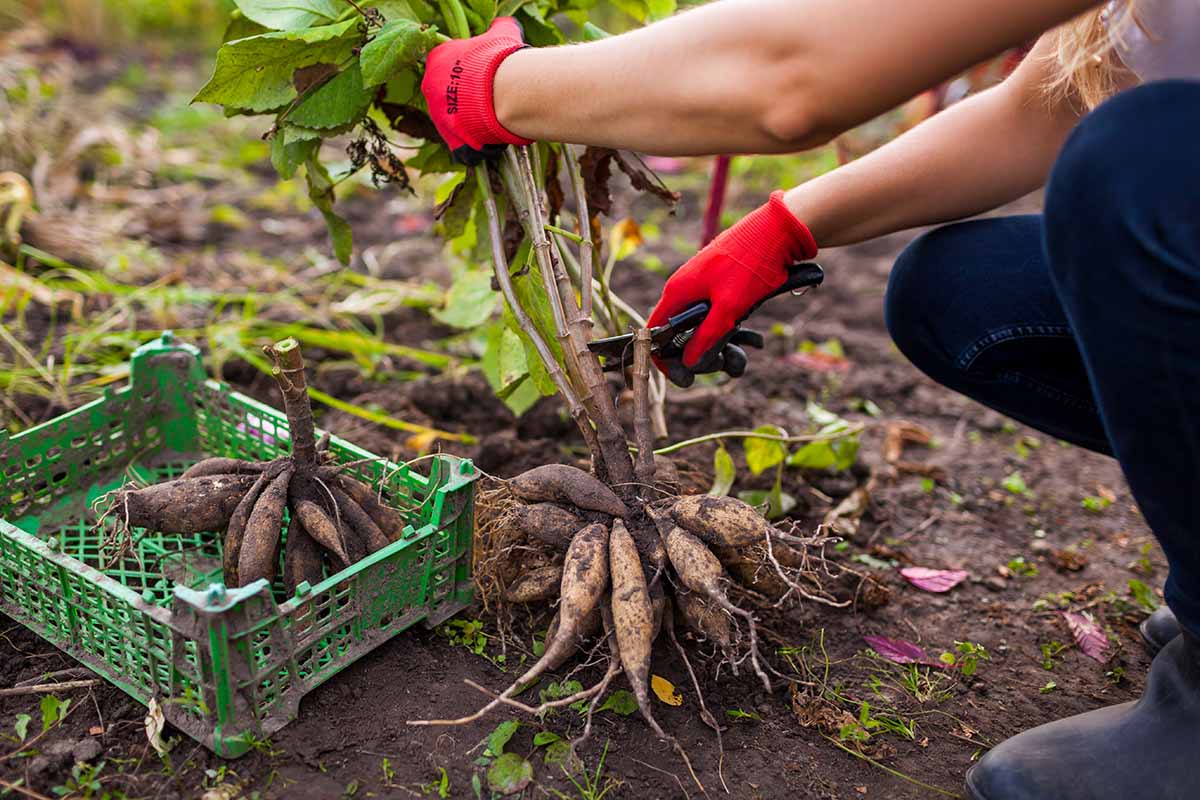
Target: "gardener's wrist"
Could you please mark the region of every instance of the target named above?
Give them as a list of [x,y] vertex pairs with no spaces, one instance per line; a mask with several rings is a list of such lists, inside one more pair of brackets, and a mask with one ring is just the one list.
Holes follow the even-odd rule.
[[532,139],[537,138],[531,126],[537,115],[536,104],[529,102],[530,87],[538,85],[536,69],[531,69],[532,63],[537,58],[538,52],[535,48],[525,48],[509,54],[500,64],[493,79],[492,98],[496,118],[502,127],[516,136]]

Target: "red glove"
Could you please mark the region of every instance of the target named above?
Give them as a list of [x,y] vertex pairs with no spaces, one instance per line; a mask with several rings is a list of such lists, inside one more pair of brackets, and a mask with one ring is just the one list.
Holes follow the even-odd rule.
[[[781,286],[788,278],[788,265],[812,258],[818,249],[811,233],[784,205],[782,190],[771,194],[769,201],[720,235],[671,276],[648,322],[649,327],[665,324],[670,317],[703,300],[711,302],[711,309],[686,346],[683,355],[683,366],[692,368],[713,349],[724,346],[726,337],[750,312],[754,306]],[[659,363],[659,369],[668,372],[666,365]]]
[[475,164],[485,157],[494,157],[507,144],[528,145],[532,140],[515,135],[501,125],[495,114],[493,98],[493,81],[502,61],[514,52],[525,47],[519,23],[513,17],[500,17],[493,22],[487,33],[467,39],[459,39],[440,44],[428,54],[422,88],[433,122],[457,158],[465,163]]

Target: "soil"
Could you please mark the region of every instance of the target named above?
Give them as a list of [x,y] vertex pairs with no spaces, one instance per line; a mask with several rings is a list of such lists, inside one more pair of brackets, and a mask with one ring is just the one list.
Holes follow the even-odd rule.
[[[703,659],[695,661],[708,706],[725,723],[723,759],[715,735],[700,720],[696,695],[676,654],[660,641],[651,670],[679,687],[682,705],[655,704],[658,721],[684,745],[709,795],[742,798],[922,798],[961,792],[963,772],[991,745],[1037,724],[1137,697],[1149,662],[1133,626],[1144,615],[1128,597],[1131,578],[1157,587],[1166,573],[1159,550],[1138,514],[1115,462],[1029,430],[936,385],[904,361],[883,329],[881,302],[889,266],[911,234],[822,253],[827,285],[798,300],[773,300],[752,321],[769,334],[765,353],[753,353],[750,372],[739,381],[710,382],[669,396],[671,440],[768,424],[805,432],[808,400],[865,426],[859,467],[841,475],[784,472],[784,489],[799,501],[790,521],[810,532],[829,509],[872,474],[877,482],[859,531],[832,557],[869,571],[888,589],[841,610],[812,605],[765,615],[777,651],[771,663],[797,681],[769,695],[746,670],[739,678]],[[437,796],[443,774],[451,797],[472,797],[487,736],[509,713],[456,728],[413,728],[405,720],[466,715],[487,700],[463,680],[500,690],[513,678],[494,663],[502,644],[493,636],[480,657],[439,632],[416,628],[380,647],[307,696],[296,721],[240,761],[223,762],[179,733],[168,761],[154,755],[143,730],[144,709],[111,685],[71,692],[71,715],[36,744],[37,755],[0,759],[0,779],[47,796],[68,780],[74,760],[105,761],[104,788],[134,797],[195,798],[216,785],[237,786],[227,795],[296,798]],[[378,387],[349,370],[316,370],[312,383],[338,397],[479,438],[478,444],[445,447],[473,458],[485,472],[504,478],[541,463],[578,460],[584,453],[558,401],[544,400],[518,420],[496,399],[478,373],[454,372]],[[694,797],[698,792],[679,759],[637,717],[605,712],[581,754],[586,765],[614,799]],[[934,667],[904,668],[865,654],[864,634],[917,641],[935,657],[960,642],[980,643],[990,655],[972,678]],[[561,711],[541,722],[525,718],[507,748],[531,760],[536,776],[524,797],[585,796],[532,743],[538,731],[577,735],[583,721],[574,711]],[[0,615],[0,683],[6,686],[75,665],[53,647]],[[1041,645],[1072,642],[1058,606],[1067,591],[1072,609],[1087,607],[1109,628],[1115,647],[1104,665],[1067,646],[1046,669]],[[934,484],[884,464],[881,453],[884,426],[905,419],[933,430],[936,447],[908,447],[905,458],[940,467],[945,477]],[[317,423],[381,455],[405,455],[403,436],[335,411]],[[893,566],[913,565],[967,570],[970,579],[946,594],[929,594],[907,584]],[[426,347],[444,334],[421,312],[405,310],[387,318],[387,340]],[[696,240],[701,199],[693,190],[653,251],[670,265],[682,260],[666,243],[671,235]],[[845,371],[819,371],[790,357],[803,341],[840,340],[847,363]],[[676,453],[686,486],[702,492],[712,482],[713,443]],[[617,273],[621,295],[645,309],[655,301],[662,277],[630,267]],[[354,209],[358,241],[366,247],[392,241],[398,220]],[[277,405],[268,381],[235,360],[222,373],[235,387]],[[40,731],[37,696],[0,697],[0,733],[11,733],[16,714],[30,714]],[[548,619],[519,619],[504,652],[512,664]],[[739,443],[728,443],[738,465],[737,490],[770,487],[772,475],[750,476]],[[218,244],[223,249],[278,246],[242,233]],[[883,719],[860,744],[850,736],[866,702],[865,719]],[[1086,510],[1081,499],[1111,491],[1116,500],[1101,512]],[[422,277],[447,278],[428,244],[412,244],[431,256]],[[1002,484],[1017,471],[1029,494],[1016,495]],[[911,735],[887,730],[888,720],[915,725]],[[35,418],[48,410],[32,398],[22,407]],[[845,699],[840,705],[815,699],[823,688]],[[734,204],[749,207],[757,191],[748,186]],[[1005,566],[1020,556],[1037,575]],[[916,694],[900,687],[905,674],[915,677]],[[585,684],[600,677],[593,667],[577,675]],[[483,616],[486,632],[496,634],[495,620]],[[431,242],[406,230],[404,241]]]

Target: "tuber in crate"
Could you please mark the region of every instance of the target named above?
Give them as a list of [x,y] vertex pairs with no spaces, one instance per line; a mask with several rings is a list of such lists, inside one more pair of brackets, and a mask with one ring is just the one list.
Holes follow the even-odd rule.
[[145,704],[156,698],[168,721],[220,755],[234,758],[295,718],[302,696],[378,645],[416,623],[435,626],[470,603],[474,468],[470,461],[440,455],[421,464],[428,474],[385,461],[334,436],[328,450],[349,474],[382,491],[384,502],[404,511],[408,523],[400,540],[311,586],[304,582],[290,599],[281,584],[260,580],[239,589],[222,585],[220,534],[173,535],[135,529],[133,550],[114,565],[101,547],[105,533],[91,508],[97,498],[132,479],[152,483],[175,477],[201,458],[218,455],[265,461],[290,451],[286,416],[205,377],[197,349],[164,336],[133,354],[129,385],[67,414],[11,437],[0,430],[0,609]]

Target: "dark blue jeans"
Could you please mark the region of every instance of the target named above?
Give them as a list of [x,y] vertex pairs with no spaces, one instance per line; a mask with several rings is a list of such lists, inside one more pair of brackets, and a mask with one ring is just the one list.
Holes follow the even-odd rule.
[[1164,549],[1170,568],[1166,600],[1185,628],[1200,636],[1200,81],[1163,81],[1126,91],[1099,107],[1077,126],[1062,150],[1046,188],[1044,214],[970,221],[938,228],[914,241],[897,260],[889,283],[885,311],[888,328],[901,351],[932,379],[1055,437],[1117,457],[1143,515]]

